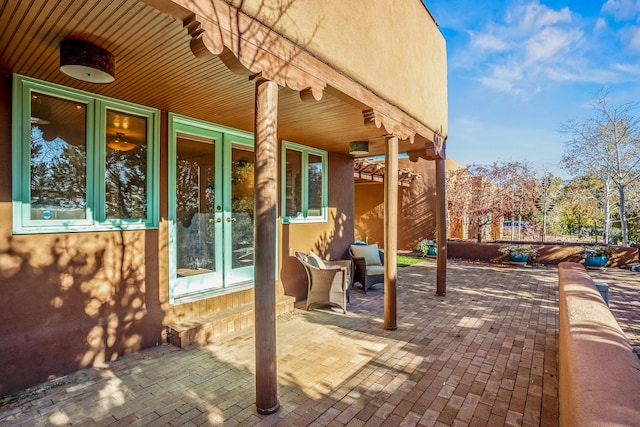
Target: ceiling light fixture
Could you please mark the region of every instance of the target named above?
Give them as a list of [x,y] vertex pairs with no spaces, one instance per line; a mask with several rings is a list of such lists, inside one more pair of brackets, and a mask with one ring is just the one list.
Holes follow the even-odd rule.
[[115,60],[113,55],[107,50],[88,42],[77,40],[63,40],[60,45],[60,70],[65,74],[69,76],[86,82],[103,84],[112,83],[115,79]]
[[356,156],[369,154],[369,142],[367,141],[353,141],[349,143],[349,150],[350,154]]
[[106,144],[108,148],[119,151],[129,151],[135,148],[136,144],[123,140],[124,134],[120,132],[116,132],[116,138],[107,142]]

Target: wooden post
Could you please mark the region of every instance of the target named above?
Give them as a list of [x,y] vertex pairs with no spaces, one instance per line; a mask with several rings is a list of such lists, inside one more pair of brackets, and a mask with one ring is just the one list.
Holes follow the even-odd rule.
[[397,235],[398,211],[398,138],[393,136],[388,138],[386,142],[385,155],[384,200],[384,224],[385,228],[384,233],[384,262],[385,266],[384,281],[384,319],[383,328],[389,330],[397,330],[396,294],[397,272]]
[[256,82],[255,101],[255,166],[254,181],[255,185],[254,202],[255,215],[254,234],[254,295],[256,378],[256,407],[259,414],[271,414],[277,412],[280,407],[277,395],[276,311],[275,285],[277,206],[277,181],[278,177],[277,158],[277,129],[278,85],[274,82],[259,78]]
[[444,158],[439,158],[435,160],[436,164],[436,222],[437,244],[437,261],[436,284],[436,296],[446,296],[446,280],[447,258],[446,223],[446,203],[445,182],[446,174]]

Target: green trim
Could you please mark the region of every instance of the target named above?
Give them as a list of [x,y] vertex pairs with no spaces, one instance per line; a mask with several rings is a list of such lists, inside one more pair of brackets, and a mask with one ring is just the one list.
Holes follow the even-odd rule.
[[[283,140],[281,152],[282,159],[281,164],[281,201],[282,205],[281,212],[282,224],[298,223],[306,223],[327,222],[328,200],[328,156],[327,152],[322,150]],[[286,154],[287,150],[297,151],[302,154],[301,172],[302,176],[301,190],[302,196],[302,217],[292,217],[286,215],[287,209],[286,172]],[[308,200],[309,196],[308,192],[309,182],[308,174],[309,166],[309,155],[314,155],[322,158],[322,198],[321,215],[311,216],[308,213]]]
[[[226,221],[226,217],[231,214],[231,171],[229,167],[231,163],[232,143],[254,147],[253,135],[247,132],[175,114],[169,112],[168,121],[169,134],[168,159],[168,214],[169,236],[169,299],[172,304],[180,304],[253,287],[253,266],[233,270],[227,267],[231,265],[232,243],[230,238],[232,223]],[[177,136],[178,132],[215,141],[215,184],[222,190],[215,193],[215,205],[223,208],[215,212],[214,219],[221,220],[216,231],[216,241],[220,251],[220,256],[216,256],[216,271],[211,273],[185,277],[177,277],[176,204]]]
[[[160,129],[159,110],[138,105],[14,74],[13,85],[12,149],[13,186],[13,233],[18,234],[98,231],[155,228],[159,225],[159,139]],[[31,167],[30,152],[31,126],[30,115],[31,96],[33,92],[40,93],[86,105],[86,200],[85,219],[71,220],[32,220],[30,210],[30,175]],[[118,219],[105,220],[105,190],[104,185],[106,149],[104,148],[106,131],[106,109],[115,110],[147,118],[147,154],[146,189],[147,218],[134,220]]]

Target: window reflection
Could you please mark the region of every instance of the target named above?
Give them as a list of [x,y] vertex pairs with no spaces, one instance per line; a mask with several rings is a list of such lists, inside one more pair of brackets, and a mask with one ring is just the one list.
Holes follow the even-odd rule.
[[30,166],[30,196],[32,220],[46,220],[85,219],[87,200],[86,175],[86,123],[87,107],[83,104],[33,92],[31,99]]
[[310,154],[308,158],[309,159],[308,168],[308,216],[322,216],[322,191],[323,187],[322,178],[322,157]]
[[147,118],[124,113],[117,111],[107,110],[106,155],[105,181],[106,203],[106,219],[144,219],[147,215]]
[[285,189],[286,193],[285,216],[292,217],[302,216],[302,152],[295,150],[286,149],[286,185]]
[[214,209],[215,199],[215,140],[199,140],[195,137],[184,135],[178,135],[177,142],[176,183],[176,232],[177,272],[179,276],[188,276],[212,272],[216,270],[215,247],[215,213]]

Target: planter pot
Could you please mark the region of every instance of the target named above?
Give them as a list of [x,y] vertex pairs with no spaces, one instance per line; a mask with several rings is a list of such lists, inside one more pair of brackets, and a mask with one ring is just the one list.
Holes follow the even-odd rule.
[[437,254],[437,250],[435,246],[429,246],[427,251],[427,255],[432,256],[436,256]]
[[513,253],[510,253],[509,256],[511,262],[520,263],[526,263],[528,260],[528,255],[521,255]]
[[605,255],[598,255],[596,256],[591,256],[585,257],[585,265],[586,267],[597,268],[603,268],[606,266],[607,262],[607,256]]

